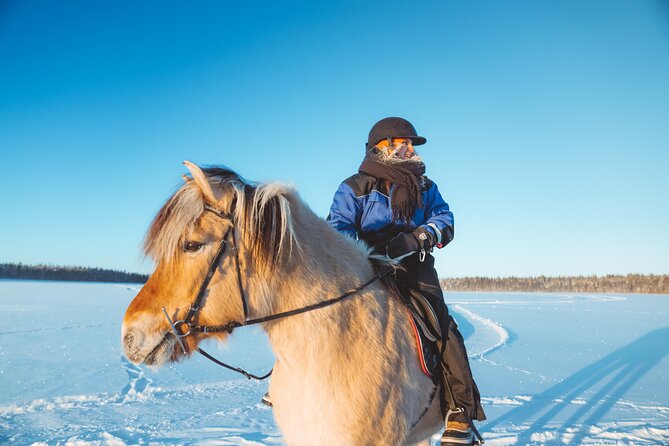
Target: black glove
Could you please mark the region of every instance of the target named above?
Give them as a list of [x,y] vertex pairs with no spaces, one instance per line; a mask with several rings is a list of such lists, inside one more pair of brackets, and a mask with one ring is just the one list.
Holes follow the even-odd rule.
[[411,233],[402,233],[390,240],[386,248],[386,255],[391,258],[400,258],[423,250],[428,251],[433,247],[436,241],[435,237],[431,231],[422,227],[419,227]]

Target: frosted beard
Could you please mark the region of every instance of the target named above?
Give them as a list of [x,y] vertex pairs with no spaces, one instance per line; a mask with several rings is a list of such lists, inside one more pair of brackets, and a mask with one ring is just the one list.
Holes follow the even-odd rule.
[[399,167],[406,166],[414,164],[416,165],[423,164],[422,157],[416,153],[415,153],[413,157],[405,159],[400,158],[399,149],[397,148],[390,149],[382,150],[376,149],[372,151],[372,155],[373,159],[381,163],[389,165],[398,165]]

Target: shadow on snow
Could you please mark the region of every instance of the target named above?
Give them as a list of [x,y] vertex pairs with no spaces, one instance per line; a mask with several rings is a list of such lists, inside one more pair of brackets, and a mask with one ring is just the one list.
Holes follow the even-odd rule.
[[[649,332],[633,342],[613,352],[592,364],[580,370],[558,384],[533,397],[531,401],[510,411],[485,425],[482,430],[490,432],[497,425],[509,425],[524,426],[531,423],[518,437],[517,444],[531,444],[531,433],[544,431],[553,420],[553,430],[559,415],[567,417],[555,431],[558,437],[568,432],[577,441],[587,435],[589,426],[596,425],[623,396],[631,388],[669,353],[669,326]],[[575,411],[572,401],[578,398],[585,399],[585,404],[580,405]]]

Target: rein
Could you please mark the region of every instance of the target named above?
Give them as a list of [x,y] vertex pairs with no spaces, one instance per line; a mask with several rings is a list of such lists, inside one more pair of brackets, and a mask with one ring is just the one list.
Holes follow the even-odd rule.
[[[234,328],[262,323],[280,319],[304,313],[336,304],[354,295],[377,280],[381,279],[389,273],[391,269],[386,270],[376,275],[361,285],[344,293],[339,296],[300,308],[248,320],[248,306],[242,280],[239,258],[239,251],[236,245],[234,225],[228,229],[220,243],[218,250],[210,265],[207,273],[199,289],[197,296],[183,319],[173,321],[164,306],[162,309],[179,344],[185,355],[189,352],[181,339],[195,333],[203,333],[232,332]],[[194,325],[192,321],[202,307],[202,302],[211,280],[228,246],[228,240],[231,236],[234,250],[238,285],[244,313],[244,322],[232,321],[224,325]],[[212,362],[243,375],[248,379],[262,380],[271,376],[273,369],[266,374],[261,376],[255,375],[246,371],[241,368],[232,366],[217,359],[202,349],[198,347],[197,351]],[[234,223],[234,217],[230,214],[224,213],[206,205],[205,210],[213,213],[223,219]],[[185,331],[181,330],[185,326]]]

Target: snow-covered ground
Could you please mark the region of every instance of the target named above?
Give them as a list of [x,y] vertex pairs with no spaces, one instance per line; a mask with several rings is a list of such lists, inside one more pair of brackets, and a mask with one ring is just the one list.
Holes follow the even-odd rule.
[[[271,410],[259,403],[267,384],[248,381],[199,357],[156,371],[131,365],[120,351],[120,325],[125,308],[139,288],[134,285],[0,281],[0,444],[99,445],[156,444],[237,445],[282,444],[280,433],[273,421]],[[669,296],[637,296],[498,293],[449,293],[446,298],[465,338],[489,420],[479,425],[488,445],[565,444],[669,444]],[[271,369],[273,358],[265,336],[258,328],[239,329],[226,346],[208,345],[208,351],[259,373]]]

